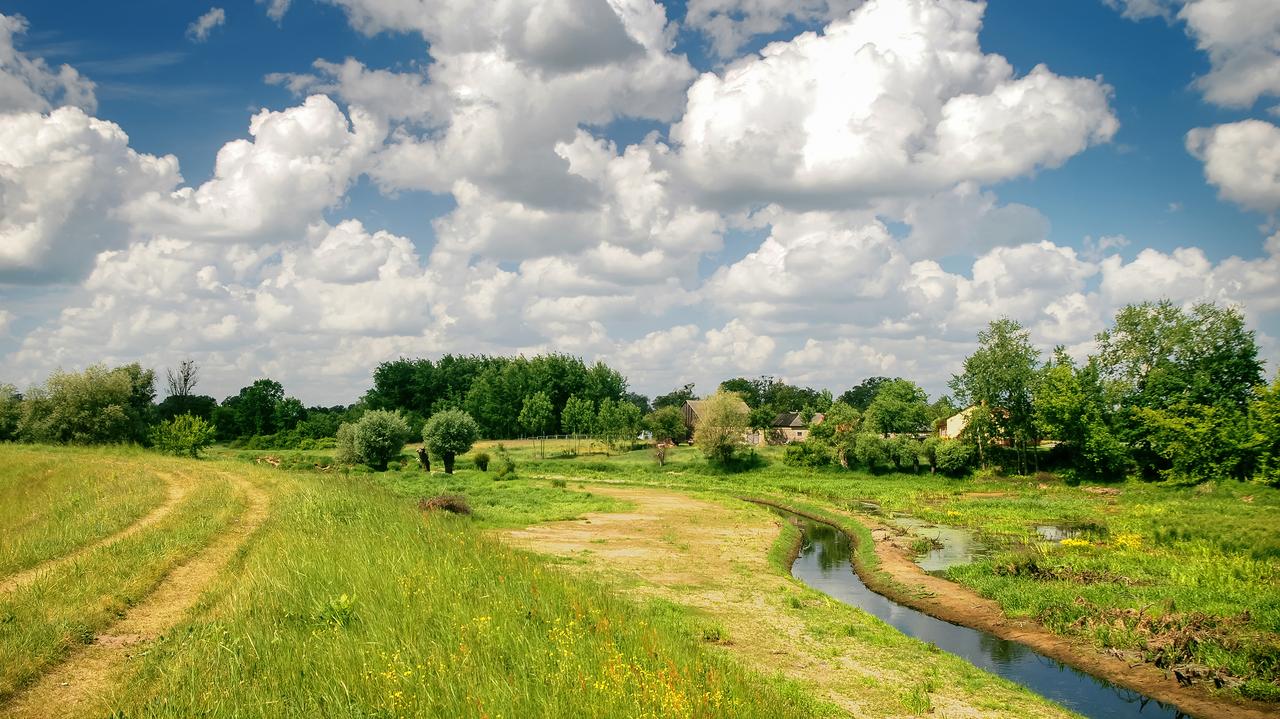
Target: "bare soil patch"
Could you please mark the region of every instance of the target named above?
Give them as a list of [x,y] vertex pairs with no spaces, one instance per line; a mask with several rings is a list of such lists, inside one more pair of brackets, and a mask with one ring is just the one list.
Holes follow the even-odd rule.
[[[716,629],[714,644],[764,673],[780,673],[808,685],[840,711],[859,717],[904,716],[925,712],[940,717],[1066,717],[1070,714],[982,672],[949,655],[934,652],[861,612],[806,589],[774,568],[766,557],[780,531],[782,520],[763,509],[733,500],[696,498],[674,492],[642,488],[593,486],[591,491],[634,503],[630,512],[590,514],[579,520],[551,523],[503,533],[504,538],[515,545],[576,560],[571,566],[602,573],[623,591],[641,598],[658,597],[691,608]],[[927,696],[928,708],[919,706],[920,696]]]
[[269,499],[265,491],[242,477],[227,474],[232,481],[245,495],[249,505],[229,530],[218,536],[198,555],[174,569],[156,589],[103,634],[45,675],[0,711],[0,716],[17,719],[88,716],[100,708],[116,674],[127,661],[184,618],[215,578],[231,561],[237,550],[268,517]]

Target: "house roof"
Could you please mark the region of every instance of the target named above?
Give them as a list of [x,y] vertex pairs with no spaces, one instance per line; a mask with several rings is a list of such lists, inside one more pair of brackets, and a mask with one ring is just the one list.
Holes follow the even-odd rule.
[[[687,400],[685,406],[689,408],[695,418],[701,416],[704,407],[707,401],[705,400]],[[746,414],[750,414],[750,408],[743,400],[738,399],[741,411]]]
[[771,425],[776,428],[803,428],[807,426],[799,412],[785,412],[777,415]]

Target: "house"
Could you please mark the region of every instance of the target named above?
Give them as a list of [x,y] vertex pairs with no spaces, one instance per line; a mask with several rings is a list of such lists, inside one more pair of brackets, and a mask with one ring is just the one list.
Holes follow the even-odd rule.
[[939,437],[946,439],[955,439],[959,437],[968,424],[970,418],[976,407],[971,406],[955,414],[947,419],[944,425],[939,428]]
[[776,416],[771,426],[769,437],[770,442],[776,444],[789,444],[793,442],[804,441],[808,436],[810,427],[821,423],[825,416],[820,413],[815,413],[807,424],[799,412],[785,412]]
[[[691,438],[706,405],[706,400],[687,400],[682,408],[686,427]],[[740,409],[744,416],[749,416],[750,408],[742,399],[736,400],[740,405]],[[750,444],[759,444],[759,437],[749,432],[744,436]]]

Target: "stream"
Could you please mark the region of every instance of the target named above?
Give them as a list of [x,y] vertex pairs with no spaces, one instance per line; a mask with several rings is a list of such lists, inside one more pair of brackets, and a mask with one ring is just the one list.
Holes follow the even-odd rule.
[[780,510],[775,510],[802,531],[801,550],[791,569],[794,577],[812,588],[869,613],[911,637],[933,644],[942,650],[960,657],[984,670],[1007,679],[1082,715],[1094,719],[1137,717],[1144,719],[1181,719],[1188,717],[1175,708],[1047,657],[1022,644],[1005,640],[985,632],[945,622],[895,602],[868,589],[852,567],[852,543],[847,535],[831,526]]

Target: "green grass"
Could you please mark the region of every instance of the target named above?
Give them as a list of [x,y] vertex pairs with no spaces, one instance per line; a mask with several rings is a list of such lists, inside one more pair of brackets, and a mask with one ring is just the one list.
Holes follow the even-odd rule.
[[[949,577],[1000,603],[1008,615],[1036,617],[1055,632],[1086,637],[1100,646],[1129,651],[1150,661],[1160,656],[1152,649],[1174,640],[1175,650],[1162,650],[1177,663],[1201,664],[1250,682],[1241,693],[1263,699],[1280,683],[1280,490],[1230,480],[1196,487],[1128,482],[1106,486],[1119,495],[1100,494],[1053,479],[982,477],[951,479],[941,476],[796,469],[781,464],[779,448],[762,448],[763,467],[743,472],[726,472],[707,464],[693,448],[679,447],[670,453],[667,467],[658,467],[645,449],[617,456],[538,460],[534,448],[507,443],[524,475],[610,481],[722,492],[740,496],[774,496],[819,512],[823,509],[865,511],[862,501],[933,522],[971,528],[1006,550],[987,560],[951,570]],[[1058,546],[1040,542],[1034,528],[1041,523],[1079,527],[1089,547]],[[1123,619],[1127,628],[1118,629],[1114,619],[1128,610],[1144,610],[1147,620]],[[874,567],[874,556],[859,556],[865,566]],[[1024,571],[1031,555],[1038,570]]]
[[[0,701],[9,696],[64,656],[77,644],[91,641],[97,633],[124,615],[128,608],[149,594],[171,569],[200,550],[243,509],[243,504],[225,479],[201,480],[168,516],[137,533],[91,550],[72,562],[54,568],[31,583],[0,596]],[[171,465],[172,461],[125,455],[135,474],[152,472],[156,463]],[[58,451],[57,457],[69,465],[80,459],[74,451]],[[0,449],[0,462],[15,459],[11,448]]]
[[104,460],[101,454],[87,450],[65,450],[54,453],[43,447],[7,446],[3,449],[5,461],[0,463],[0,538],[0,578],[24,570],[120,531],[161,502],[165,491],[162,479],[129,463],[112,459]]
[[[702,645],[704,628],[658,606],[639,606],[619,599],[596,583],[562,574],[540,557],[506,548],[466,518],[419,514],[405,498],[419,492],[415,485],[397,494],[364,477],[331,478],[315,473],[283,473],[272,516],[194,619],[170,634],[132,668],[110,704],[119,717],[235,716],[240,717],[805,717],[815,715],[815,705],[792,684],[755,675]],[[549,495],[530,515],[559,513],[561,491],[544,483],[524,485],[521,496]],[[478,488],[483,478],[456,478],[470,488]]]

